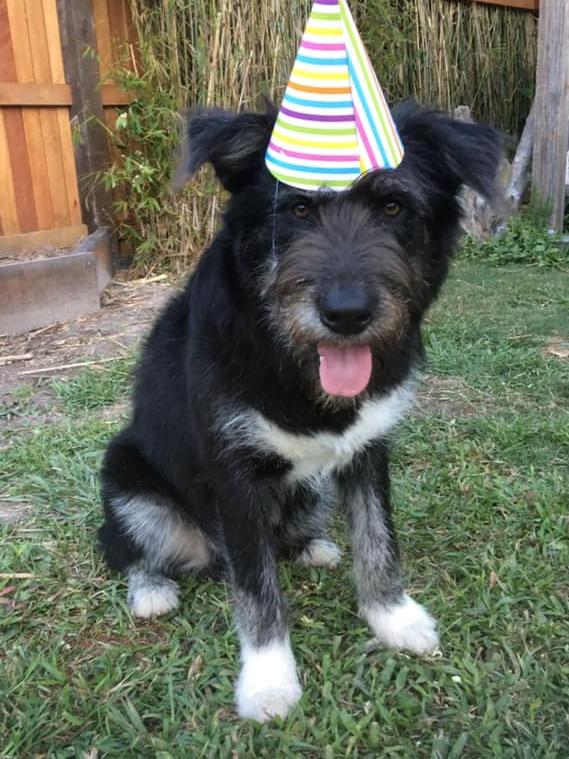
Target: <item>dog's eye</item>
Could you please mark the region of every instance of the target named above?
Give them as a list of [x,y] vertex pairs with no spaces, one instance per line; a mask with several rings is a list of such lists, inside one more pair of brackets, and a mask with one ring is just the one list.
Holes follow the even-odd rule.
[[299,219],[305,219],[309,216],[310,212],[310,206],[308,203],[301,201],[297,201],[291,206],[291,210],[294,215]]
[[394,201],[390,201],[384,205],[383,210],[385,216],[389,218],[394,218],[398,216],[402,210],[402,208],[400,204]]

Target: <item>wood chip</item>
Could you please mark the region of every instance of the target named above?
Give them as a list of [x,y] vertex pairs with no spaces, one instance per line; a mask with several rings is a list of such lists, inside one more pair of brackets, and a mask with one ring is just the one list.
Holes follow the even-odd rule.
[[554,356],[562,359],[566,359],[569,358],[569,348],[565,349],[561,348],[553,349],[555,348],[550,348],[549,353]]
[[24,354],[19,354],[3,356],[0,356],[0,366],[20,361],[25,361],[33,359],[33,353],[26,353]]
[[193,661],[190,666],[188,670],[187,679],[189,680],[194,678],[200,673],[203,668],[203,659],[200,654]]
[[566,339],[554,337],[548,340],[544,351],[546,355],[549,355],[566,361],[569,357],[569,343]]
[[35,577],[35,574],[31,573],[23,572],[18,573],[0,573],[0,579],[30,579]]
[[125,356],[117,356],[113,357],[103,358],[91,361],[78,362],[54,366],[49,366],[36,369],[23,371],[18,373],[18,376],[41,375],[47,373],[51,373],[71,369],[92,366],[112,362],[125,358]]

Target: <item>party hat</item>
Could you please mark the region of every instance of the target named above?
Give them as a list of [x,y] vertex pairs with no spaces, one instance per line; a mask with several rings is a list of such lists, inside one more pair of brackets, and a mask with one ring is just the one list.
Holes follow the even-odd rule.
[[312,190],[324,187],[339,191],[346,189],[365,171],[382,168],[395,168],[402,160],[403,148],[382,91],[350,12],[346,0],[315,0],[300,46],[266,154],[266,164],[273,176],[280,181],[298,188]]

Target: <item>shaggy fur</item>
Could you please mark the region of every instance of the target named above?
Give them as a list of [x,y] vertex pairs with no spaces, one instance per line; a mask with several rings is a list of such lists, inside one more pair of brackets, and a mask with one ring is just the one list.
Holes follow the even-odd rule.
[[[457,122],[407,103],[394,112],[406,152],[397,170],[369,172],[346,192],[303,192],[276,182],[264,166],[264,153],[274,122],[275,112],[233,114],[215,110],[193,113],[189,125],[189,147],[181,175],[190,175],[208,161],[230,195],[220,232],[203,255],[182,294],[175,296],[157,321],[147,341],[138,368],[132,422],[110,443],[101,473],[105,520],[99,534],[109,566],[129,576],[129,603],[135,615],[151,616],[169,611],[179,604],[175,577],[183,572],[226,573],[233,587],[236,623],[241,642],[242,668],[236,688],[239,714],[259,720],[286,714],[302,693],[288,636],[286,607],[277,578],[276,557],[283,555],[307,563],[336,565],[339,551],[326,537],[327,522],[336,505],[345,512],[353,546],[355,577],[361,613],[383,644],[423,653],[439,643],[432,617],[405,593],[390,506],[387,435],[412,400],[414,380],[422,362],[421,321],[446,276],[459,231],[459,192],[465,183],[490,197],[501,150],[496,132],[487,126]],[[321,346],[371,353],[371,376],[362,392],[335,395],[323,389]]]

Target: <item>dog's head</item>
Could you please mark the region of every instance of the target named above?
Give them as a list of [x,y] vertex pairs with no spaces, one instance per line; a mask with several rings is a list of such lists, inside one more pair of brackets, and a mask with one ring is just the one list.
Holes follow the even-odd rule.
[[264,156],[274,123],[276,112],[233,114],[217,110],[194,112],[189,121],[189,148],[181,170],[187,176],[209,161],[222,184],[232,194],[223,219],[233,241],[241,287],[255,298],[260,314],[312,376],[315,390],[328,399],[360,397],[396,346],[402,346],[412,331],[416,330],[446,275],[457,238],[460,215],[458,195],[464,184],[491,198],[501,151],[498,133],[488,126],[454,121],[440,113],[424,110],[412,103],[404,103],[393,112],[406,153],[398,169],[368,172],[346,191],[305,192],[276,182],[265,166]]

